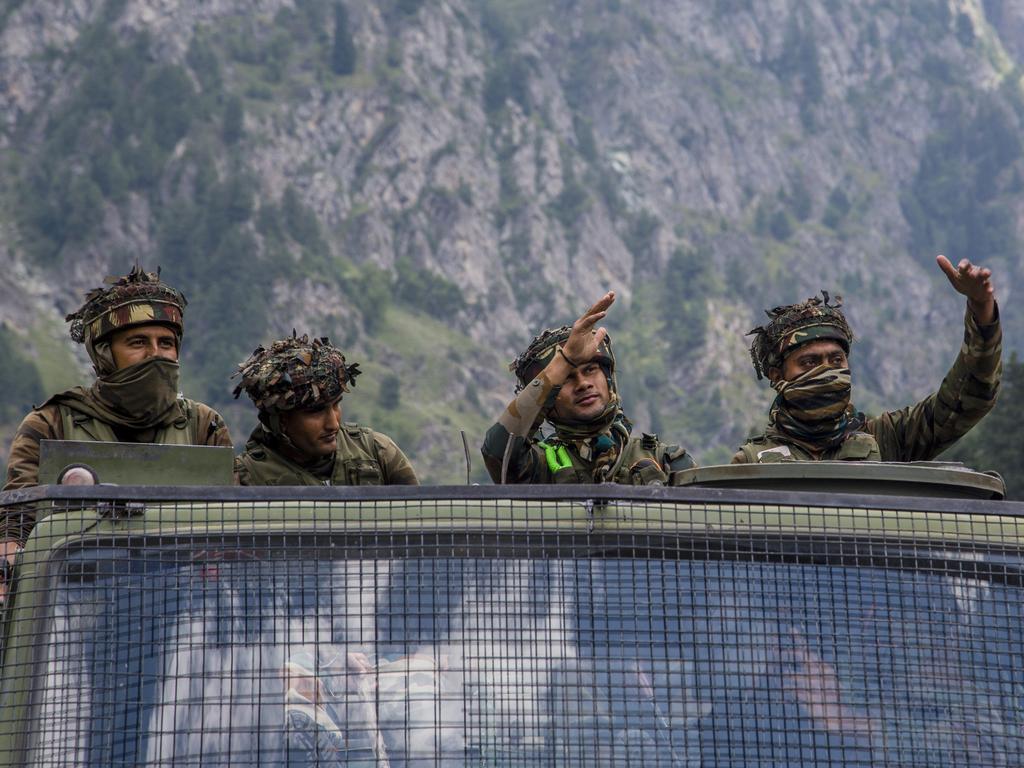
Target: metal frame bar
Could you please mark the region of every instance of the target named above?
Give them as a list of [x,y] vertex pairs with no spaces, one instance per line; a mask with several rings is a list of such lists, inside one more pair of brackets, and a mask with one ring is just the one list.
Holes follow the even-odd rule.
[[1024,502],[908,496],[708,488],[651,486],[603,485],[438,486],[262,487],[100,486],[39,486],[0,493],[0,507],[47,501],[197,502],[201,503],[306,501],[313,502],[450,501],[615,501],[678,504],[805,507],[910,511],[1024,517]]

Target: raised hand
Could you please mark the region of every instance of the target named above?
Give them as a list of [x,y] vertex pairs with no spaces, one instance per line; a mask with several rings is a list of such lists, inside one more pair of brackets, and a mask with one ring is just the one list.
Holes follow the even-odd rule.
[[563,353],[569,363],[579,365],[588,361],[596,355],[600,345],[607,334],[606,328],[601,327],[594,331],[594,326],[606,316],[608,308],[615,302],[615,291],[609,291],[588,309],[574,322],[570,336],[563,346]]
[[991,269],[973,265],[968,259],[962,259],[955,268],[945,255],[937,255],[936,261],[956,291],[967,297],[969,306],[979,324],[985,325],[995,321],[995,300]]

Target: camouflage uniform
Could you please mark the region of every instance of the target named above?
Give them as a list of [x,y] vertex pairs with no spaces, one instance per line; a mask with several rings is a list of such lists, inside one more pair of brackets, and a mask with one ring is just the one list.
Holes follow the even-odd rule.
[[[814,450],[803,441],[793,439],[784,431],[770,424],[765,433],[748,441],[733,457],[732,463],[763,463],[785,461],[829,460],[918,461],[933,459],[970,430],[994,405],[1001,377],[1001,330],[997,310],[994,322],[980,326],[969,309],[966,314],[964,339],[958,355],[938,390],[917,404],[870,418],[848,405],[846,428],[838,441]],[[784,358],[798,346],[817,339],[836,339],[848,352],[853,336],[837,306],[829,306],[827,295],[824,300],[812,299],[802,304],[777,308],[768,313],[772,319],[765,327],[754,329],[755,339],[750,351],[759,379],[772,367],[781,367]]]
[[[208,406],[177,394],[177,363],[159,359],[129,367],[146,371],[147,382],[156,382],[163,398],[157,408],[146,401],[147,390],[132,391],[132,381],[120,382],[110,349],[110,336],[116,331],[136,326],[160,324],[173,330],[179,343],[183,332],[183,311],[187,302],[180,292],[161,281],[158,273],[148,273],[136,266],[123,278],[107,278],[107,286],[90,291],[82,308],[66,317],[71,324],[70,333],[73,340],[85,343],[98,378],[91,388],[77,387],[56,395],[29,413],[20,424],[11,446],[4,491],[38,484],[39,440],[109,441],[224,446],[232,446],[228,430],[220,416]],[[17,517],[7,517],[0,538],[24,540],[35,521],[32,510],[22,510]]]
[[[559,390],[546,376],[544,369],[571,334],[571,327],[544,331],[509,368],[518,378],[517,396],[487,432],[481,451],[492,481],[519,484],[573,484],[603,482],[637,485],[666,483],[669,472],[696,466],[692,458],[681,446],[664,444],[655,434],[644,434],[639,438],[630,436],[631,425],[622,412],[614,373],[615,363],[610,338],[606,338],[593,361],[601,365],[608,379],[611,401],[605,413],[591,424],[571,431],[559,424],[551,412]],[[548,438],[541,435],[540,426],[545,419],[556,429]]]
[[317,408],[338,402],[360,373],[358,364],[346,364],[344,355],[325,338],[312,339],[294,336],[272,343],[269,349],[260,346],[237,370],[242,382],[233,390],[236,398],[245,390],[259,410],[260,423],[252,433],[244,451],[235,461],[236,478],[241,485],[417,485],[418,481],[410,462],[391,438],[356,424],[344,423],[338,431],[336,451],[329,457],[304,465],[290,458],[296,451],[280,428],[280,415],[286,411]]

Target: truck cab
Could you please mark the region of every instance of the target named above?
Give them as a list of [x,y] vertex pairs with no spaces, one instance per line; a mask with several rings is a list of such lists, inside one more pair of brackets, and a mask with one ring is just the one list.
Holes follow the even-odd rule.
[[4,607],[0,702],[0,766],[461,766],[1010,766],[1024,764],[1024,504],[1002,500],[1001,480],[950,465],[772,466],[689,470],[664,487],[584,486],[516,487],[256,488],[143,485],[44,486],[0,495],[6,515],[30,508],[37,521],[16,563],[13,588]]

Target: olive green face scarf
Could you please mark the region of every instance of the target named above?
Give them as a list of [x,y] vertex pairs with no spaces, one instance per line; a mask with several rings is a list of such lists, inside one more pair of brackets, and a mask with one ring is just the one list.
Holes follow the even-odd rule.
[[547,421],[554,427],[559,438],[566,442],[573,442],[592,438],[606,431],[617,418],[621,418],[621,405],[617,394],[612,393],[604,410],[592,419],[584,421],[558,418],[553,408],[547,413]]
[[179,364],[156,356],[97,378],[89,392],[90,408],[94,415],[112,424],[135,430],[147,429],[171,423],[180,415],[177,408]]
[[851,371],[847,368],[840,369],[822,365],[804,373],[791,381],[780,380],[772,385],[778,394],[770,409],[769,426],[787,439],[815,452],[840,444],[852,425],[854,410],[850,404],[851,388]]

